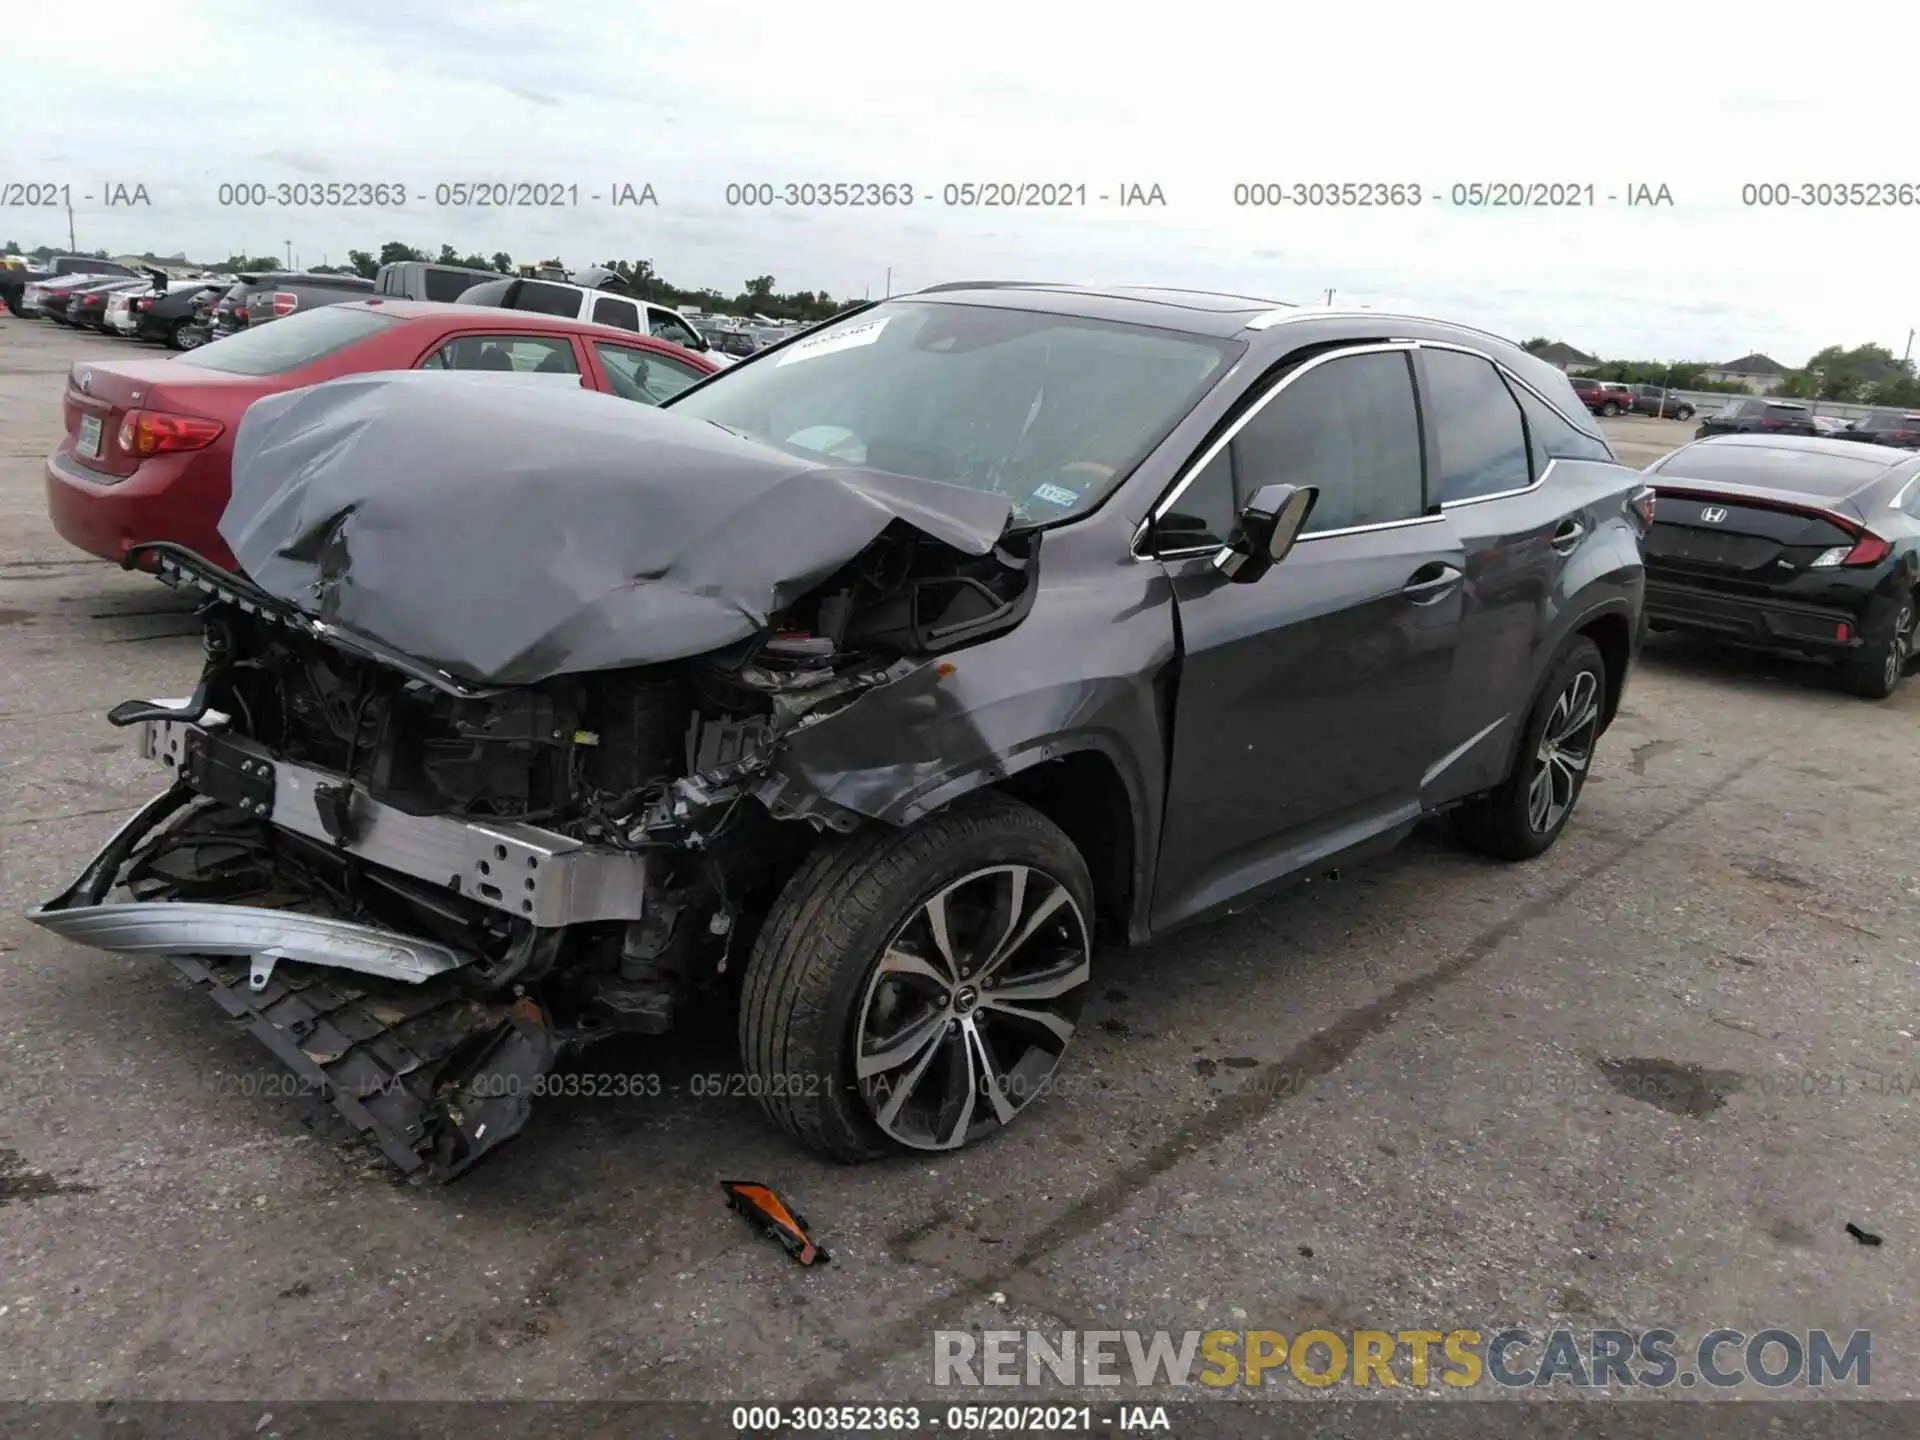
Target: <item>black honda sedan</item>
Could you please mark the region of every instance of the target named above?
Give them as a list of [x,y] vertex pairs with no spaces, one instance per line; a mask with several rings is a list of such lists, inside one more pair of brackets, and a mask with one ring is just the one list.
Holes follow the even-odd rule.
[[1793,436],[1735,435],[1693,442],[1647,469],[1657,491],[1656,522],[1647,544],[1647,611],[1650,628],[1691,631],[1770,651],[1836,662],[1843,686],[1867,698],[1886,698],[1899,686],[1913,644],[1920,556],[1920,455],[1862,442]]

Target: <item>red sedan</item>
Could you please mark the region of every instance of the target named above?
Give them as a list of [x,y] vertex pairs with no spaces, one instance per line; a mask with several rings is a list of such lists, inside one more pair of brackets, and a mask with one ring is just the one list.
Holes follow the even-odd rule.
[[257,398],[356,373],[417,368],[578,374],[582,386],[643,403],[658,404],[719,368],[703,355],[630,331],[537,313],[372,298],[291,315],[171,358],[77,362],[72,366],[64,397],[65,434],[45,464],[49,514],[57,533],[84,551],[118,562],[132,544],[154,541],[179,542],[225,568],[236,564],[217,527],[229,495],[233,438],[246,407]]

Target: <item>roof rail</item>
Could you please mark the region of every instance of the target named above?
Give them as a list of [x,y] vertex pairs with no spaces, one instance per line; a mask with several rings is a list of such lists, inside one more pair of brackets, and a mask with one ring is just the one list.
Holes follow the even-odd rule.
[[961,281],[945,282],[902,294],[929,294],[960,290],[1012,288],[1067,288],[1055,282],[1035,281],[984,280],[980,281]]

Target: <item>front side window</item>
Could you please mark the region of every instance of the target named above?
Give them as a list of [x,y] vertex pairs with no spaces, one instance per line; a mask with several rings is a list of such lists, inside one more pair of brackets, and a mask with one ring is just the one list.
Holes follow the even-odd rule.
[[1520,407],[1492,362],[1475,355],[1436,349],[1423,352],[1424,395],[1437,430],[1439,472],[1438,498],[1444,504],[1526,488],[1531,482],[1528,442]]
[[290,315],[274,324],[244,329],[174,357],[169,364],[253,376],[290,373],[365,339],[396,322],[393,317],[368,309],[330,306]]
[[594,345],[613,392],[621,397],[658,406],[706,376],[691,365],[634,347],[596,341]]
[[578,374],[579,370],[571,342],[562,338],[510,335],[474,335],[457,337],[440,347],[421,367],[425,369],[473,370],[528,373],[555,373]]
[[1239,512],[1259,489],[1270,484],[1314,485],[1320,491],[1303,532],[1309,534],[1415,518],[1424,512],[1423,455],[1413,383],[1405,352],[1340,356],[1300,373],[1252,416],[1155,522],[1160,552],[1216,547],[1231,538]]
[[817,329],[762,362],[731,369],[669,403],[672,409],[827,462],[879,469],[1003,495],[1019,524],[1045,524],[1086,512],[1106,497],[1188,412],[1245,347],[1233,342],[1133,325],[1014,308],[893,300]]
[[648,314],[649,330],[654,337],[691,349],[702,349],[702,341],[689,325],[679,317],[661,309],[650,307]]
[[1403,351],[1339,357],[1322,363],[1301,375],[1242,428],[1230,445],[1236,505],[1243,505],[1262,486],[1279,483],[1318,486],[1319,494],[1303,534],[1417,518],[1425,509],[1420,428],[1408,356]]

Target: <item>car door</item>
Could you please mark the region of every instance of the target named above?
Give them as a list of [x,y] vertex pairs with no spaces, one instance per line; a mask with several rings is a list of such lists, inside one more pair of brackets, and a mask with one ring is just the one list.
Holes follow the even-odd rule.
[[645,347],[595,339],[590,344],[596,367],[596,387],[612,394],[644,404],[658,405],[706,377],[706,373],[693,365]]
[[[1157,507],[1148,542],[1172,584],[1182,642],[1166,813],[1154,899],[1155,926],[1180,923],[1218,910],[1258,886],[1389,832],[1417,817],[1422,776],[1433,757],[1450,685],[1462,607],[1463,554],[1446,518],[1430,500],[1409,343],[1349,347],[1315,356],[1264,383],[1265,389]],[[1212,562],[1241,505],[1261,486],[1278,483],[1318,486],[1320,495],[1293,552],[1255,583],[1233,583]]]
[[1566,496],[1548,481],[1555,458],[1609,460],[1607,449],[1520,381],[1471,349],[1421,342],[1416,365],[1432,443],[1428,462],[1435,492],[1466,557],[1459,642],[1438,754],[1423,781],[1423,798],[1429,806],[1465,796],[1498,781],[1514,724],[1523,720],[1531,683],[1531,657],[1566,558],[1596,523],[1594,516],[1568,513]]

